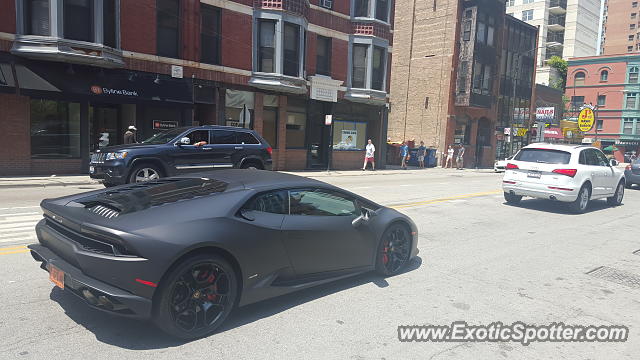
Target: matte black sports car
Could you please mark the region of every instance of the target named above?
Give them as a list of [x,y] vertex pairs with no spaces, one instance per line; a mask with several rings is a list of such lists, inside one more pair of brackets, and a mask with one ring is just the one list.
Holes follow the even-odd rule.
[[418,253],[416,225],[405,215],[323,182],[287,174],[256,170],[221,170],[212,172],[127,185],[43,201],[44,218],[36,227],[39,244],[30,245],[31,253],[56,285],[77,295],[96,308],[131,317],[150,318],[162,329],[175,336],[188,339],[209,335],[220,325],[234,308],[308,287],[373,270],[385,275],[397,274]]

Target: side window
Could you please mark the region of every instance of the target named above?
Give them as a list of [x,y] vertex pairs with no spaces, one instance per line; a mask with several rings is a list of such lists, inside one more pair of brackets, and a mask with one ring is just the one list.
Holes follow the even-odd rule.
[[227,130],[214,130],[212,131],[213,137],[213,144],[237,144],[236,137],[236,133],[235,131]]
[[593,149],[588,149],[583,151],[585,155],[586,161],[586,165],[597,166],[599,165],[599,160],[596,153]]
[[584,165],[588,165],[586,157],[586,152],[587,154],[588,150],[584,150],[580,152],[579,159],[579,164]]
[[317,190],[289,190],[289,199],[290,215],[333,216],[351,216],[357,213],[354,199],[348,198],[340,194],[334,192],[315,189]]
[[190,143],[191,145],[195,144],[199,142],[203,142],[210,143],[209,135],[209,131],[207,130],[195,130],[185,136],[190,139]]
[[284,214],[288,213],[287,208],[288,202],[287,195],[288,197],[288,192],[284,190],[280,190],[276,191],[272,191],[256,195],[243,206],[243,209],[278,214]]
[[600,166],[609,166],[609,162],[607,158],[600,150],[596,150],[594,149],[593,151],[595,154],[597,158],[597,165]]
[[238,132],[237,134],[237,138],[236,140],[238,144],[260,144],[260,143],[251,133],[245,132]]

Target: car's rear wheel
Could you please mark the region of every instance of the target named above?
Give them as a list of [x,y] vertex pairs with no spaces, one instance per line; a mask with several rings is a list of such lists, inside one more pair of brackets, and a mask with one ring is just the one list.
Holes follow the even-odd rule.
[[238,291],[238,283],[233,267],[221,256],[214,254],[204,254],[189,258],[173,269],[162,283],[154,307],[155,314],[154,321],[159,328],[171,335],[184,339],[193,339],[202,337],[212,334],[224,321],[234,308]]
[[580,214],[580,213],[584,213],[587,209],[590,198],[591,192],[590,187],[585,183],[581,188],[575,201],[569,204],[569,208],[570,208],[572,212]]
[[520,195],[516,195],[508,192],[504,192],[504,198],[507,203],[512,204],[517,204],[522,200],[522,196]]
[[115,186],[117,185],[112,183],[106,182],[104,182],[102,183],[104,187],[108,188],[111,187]]
[[627,182],[625,185],[625,186],[627,189],[631,189],[632,188],[634,184],[632,183]]
[[409,260],[411,249],[411,233],[405,225],[398,223],[392,225],[385,231],[379,244],[376,260],[376,271],[380,274],[386,276],[394,275],[400,272],[407,264]]
[[620,181],[613,196],[608,198],[607,199],[607,203],[611,206],[617,206],[621,205],[624,195],[625,184],[624,181]]
[[157,166],[150,164],[141,164],[134,167],[129,177],[129,183],[138,183],[156,180],[163,177],[163,173]]
[[259,161],[251,160],[250,160],[243,162],[243,164],[241,166],[242,169],[263,169],[263,167]]

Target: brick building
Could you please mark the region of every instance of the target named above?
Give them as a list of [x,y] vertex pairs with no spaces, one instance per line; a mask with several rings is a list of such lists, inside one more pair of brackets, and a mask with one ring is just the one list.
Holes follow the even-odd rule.
[[[410,0],[398,0],[396,5],[390,108],[388,136],[395,141],[415,139],[442,151],[452,144],[465,144],[465,166],[490,167],[495,160],[527,143],[529,121],[532,117],[531,100],[535,69],[537,29],[511,16],[506,16],[504,2],[496,0],[447,1],[433,3]],[[504,128],[514,128],[513,136],[504,136]]]
[[618,161],[627,161],[631,153],[640,153],[640,79],[640,55],[634,54],[620,54],[570,59],[568,63],[566,97],[571,98],[567,114],[569,119],[576,120],[580,109],[585,104],[595,107],[596,123],[591,131],[585,133],[584,137],[604,149],[610,146],[618,150],[611,152]]
[[635,0],[605,0],[604,5],[602,19],[602,26],[600,46],[600,55],[610,55],[628,53],[636,53],[640,52],[640,11],[639,2]]
[[[394,4],[392,0],[73,0],[0,0],[0,142],[0,175],[67,173],[85,173],[90,153],[99,147],[121,143],[123,134],[129,125],[136,125],[139,141],[162,129],[201,124],[217,124],[252,128],[262,134],[274,148],[275,169],[325,168],[330,157],[335,168],[354,168],[361,165],[366,139],[371,137],[380,150],[385,137],[392,41]],[[323,125],[327,114],[333,115],[333,128]]]

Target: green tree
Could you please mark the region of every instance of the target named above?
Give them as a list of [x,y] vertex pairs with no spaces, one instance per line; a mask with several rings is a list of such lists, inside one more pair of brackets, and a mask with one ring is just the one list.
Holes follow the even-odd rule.
[[563,59],[559,56],[553,56],[546,62],[549,66],[557,71],[559,75],[559,79],[550,83],[550,86],[560,90],[564,92],[565,90],[567,73],[568,65],[567,61]]

